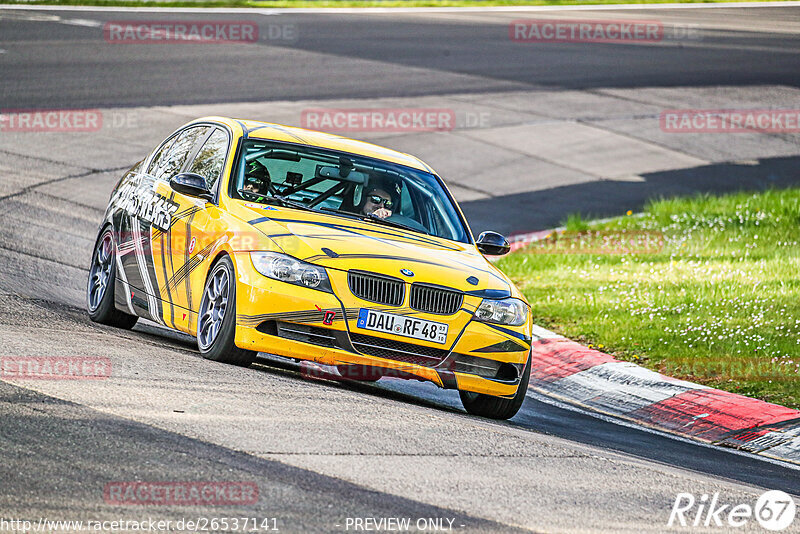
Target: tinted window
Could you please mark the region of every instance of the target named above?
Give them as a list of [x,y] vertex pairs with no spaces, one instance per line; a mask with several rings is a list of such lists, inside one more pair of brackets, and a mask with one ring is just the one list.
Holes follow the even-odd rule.
[[228,136],[224,130],[217,128],[207,140],[197,154],[188,171],[205,177],[209,189],[213,189],[214,185],[218,179],[222,171],[228,147]]
[[170,180],[173,176],[179,172],[197,141],[205,135],[208,130],[208,126],[199,126],[187,129],[177,136],[169,150],[167,157],[160,161],[158,166],[154,168],[153,174],[156,178],[164,180]]

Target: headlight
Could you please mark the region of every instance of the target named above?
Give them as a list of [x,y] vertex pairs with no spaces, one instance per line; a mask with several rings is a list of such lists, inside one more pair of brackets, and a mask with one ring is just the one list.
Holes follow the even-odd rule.
[[500,300],[492,300],[484,299],[479,306],[475,313],[475,317],[480,321],[512,326],[518,326],[523,325],[527,321],[528,307],[523,301],[515,298],[508,298]]
[[277,280],[321,291],[332,292],[327,273],[324,268],[305,262],[284,254],[272,252],[250,252],[251,259],[256,270],[264,276]]

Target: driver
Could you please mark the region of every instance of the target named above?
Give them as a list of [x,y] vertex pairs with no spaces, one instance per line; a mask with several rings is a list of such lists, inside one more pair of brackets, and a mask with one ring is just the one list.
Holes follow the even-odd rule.
[[394,203],[391,196],[386,189],[380,186],[375,186],[367,190],[361,209],[361,214],[369,216],[374,216],[383,219],[391,216]]
[[271,178],[267,168],[258,161],[254,161],[249,167],[245,176],[243,191],[246,191],[265,198],[270,192]]

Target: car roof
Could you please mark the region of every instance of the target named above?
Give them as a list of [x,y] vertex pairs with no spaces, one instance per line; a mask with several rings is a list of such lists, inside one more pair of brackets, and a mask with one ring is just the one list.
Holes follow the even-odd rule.
[[394,163],[433,173],[433,169],[421,160],[411,155],[369,143],[352,139],[337,135],[295,127],[259,121],[214,116],[201,118],[189,123],[212,122],[222,123],[236,131],[239,127],[249,138],[287,142],[351,153]]

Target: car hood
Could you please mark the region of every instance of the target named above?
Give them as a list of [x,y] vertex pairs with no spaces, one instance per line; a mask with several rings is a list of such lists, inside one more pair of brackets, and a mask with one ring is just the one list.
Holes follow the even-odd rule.
[[[285,253],[302,260],[332,269],[369,271],[403,279],[409,282],[423,282],[448,287],[480,296],[518,295],[506,276],[487,261],[472,244],[461,243],[365,221],[331,215],[277,207],[244,204],[238,216],[266,235]],[[412,276],[400,272],[402,268],[413,272]]]

